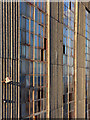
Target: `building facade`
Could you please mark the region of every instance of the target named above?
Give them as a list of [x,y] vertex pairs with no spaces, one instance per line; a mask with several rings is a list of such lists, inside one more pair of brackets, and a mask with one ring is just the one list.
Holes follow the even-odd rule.
[[[90,75],[90,55],[89,51],[90,47],[90,3],[88,2],[84,3],[75,1],[76,2],[30,2],[26,1],[22,2],[10,2],[7,0],[7,2],[0,2],[1,20],[0,27],[1,25],[0,40],[0,119],[9,118],[15,119],[14,118],[30,119],[35,118],[35,119],[40,118],[90,118],[90,97],[89,93]],[[5,81],[7,77],[12,80],[6,84]]]

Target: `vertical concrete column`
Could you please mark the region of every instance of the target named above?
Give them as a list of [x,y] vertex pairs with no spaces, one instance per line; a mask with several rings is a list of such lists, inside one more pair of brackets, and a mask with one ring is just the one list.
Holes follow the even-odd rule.
[[63,98],[63,70],[62,72],[63,68],[63,4],[61,1],[60,3],[56,2],[52,2],[51,4],[50,2],[50,117],[53,118],[62,118],[63,112],[62,113],[63,104],[63,100],[62,102]]
[[85,118],[85,32],[83,30],[85,27],[85,18],[82,17],[85,15],[85,11],[84,7],[82,3],[79,3],[78,9],[79,7],[78,14],[79,14],[78,17],[78,29],[77,33],[78,31],[77,42],[77,85],[78,83],[77,88],[77,118]]
[[75,88],[75,118],[77,118],[77,24],[78,20],[77,22],[78,16],[78,4],[77,0],[76,0],[75,9],[75,48],[74,46],[75,50],[75,58],[74,63],[75,61],[74,65],[75,63],[75,86],[74,84]]

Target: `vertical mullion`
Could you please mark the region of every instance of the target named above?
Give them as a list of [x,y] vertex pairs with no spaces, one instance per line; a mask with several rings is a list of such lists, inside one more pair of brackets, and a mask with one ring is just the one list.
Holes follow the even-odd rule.
[[[33,23],[34,21],[33,32],[33,61],[35,58],[35,7],[34,8],[34,19]],[[33,88],[34,88],[34,73],[35,71],[34,72],[35,68],[34,70],[35,64],[35,62],[33,62]],[[35,118],[34,113],[34,91],[35,93],[34,89],[33,90],[33,118]],[[34,4],[35,5],[35,1]]]
[[[13,55],[12,50],[12,7],[13,5],[12,0],[11,1],[11,81],[13,77],[12,76],[13,72],[12,68],[13,70],[12,61],[13,63],[12,58]],[[11,86],[11,91],[10,89],[11,93],[11,102],[12,100],[12,83]],[[11,119],[12,117],[12,101],[11,103]]]
[[[6,32],[5,30],[6,34],[6,40],[5,38],[6,44],[6,67],[5,72],[6,70],[6,76],[4,77],[7,77],[7,69],[8,61],[7,63],[8,59],[8,52],[7,39],[8,41],[7,34],[7,0],[6,3],[6,20],[5,18],[6,22]],[[6,117],[7,115],[8,110],[7,112],[8,109],[7,106],[8,105],[7,96],[8,91],[7,87],[7,83],[6,86]]]
[[15,9],[16,13],[16,16],[15,14],[16,20],[15,24],[16,23],[15,27],[16,25],[16,30],[15,28],[16,32],[15,30],[16,38],[16,83],[17,85],[15,90],[16,92],[16,100],[15,98],[16,104],[15,102],[16,106],[16,116],[18,119],[18,108],[17,103],[18,105],[18,98],[17,100],[18,97],[17,92],[18,94],[17,90],[18,86],[18,79],[17,81],[18,77],[18,65],[17,67],[18,63],[17,50],[18,45],[17,47],[18,43],[17,38],[17,1],[16,4],[16,11]]
[[[2,81],[3,79],[3,17],[4,19],[3,15],[4,5],[3,6],[4,3],[3,2],[1,3],[2,7]],[[3,118],[3,93],[4,95],[3,90],[3,82],[2,85],[2,120]]]
[[[5,20],[4,18],[5,29],[4,27],[5,31],[4,32],[6,33],[6,1],[4,4],[4,10]],[[5,52],[4,50],[5,54],[5,69],[4,67],[5,74],[5,78],[6,76],[6,34],[5,35]],[[6,117],[6,83],[5,85],[5,119]]]

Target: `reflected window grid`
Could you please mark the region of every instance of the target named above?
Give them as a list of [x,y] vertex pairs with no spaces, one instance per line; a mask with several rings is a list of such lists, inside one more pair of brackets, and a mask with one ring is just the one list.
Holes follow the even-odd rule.
[[[45,19],[47,15],[46,10],[46,3],[32,3],[31,4],[24,2],[25,3],[20,3],[20,31],[21,37],[20,35],[21,47],[21,68],[21,76],[27,76],[23,78],[22,77],[21,82],[24,81],[25,81],[24,87],[25,87],[24,93],[27,94],[27,95],[23,101],[22,97],[23,99],[23,96],[21,97],[22,101],[21,110],[22,114],[21,114],[23,118],[27,116],[31,116],[33,113],[37,118],[39,117],[46,116],[46,92],[47,74],[46,70],[47,62],[46,56],[47,52],[47,47],[43,47],[46,45],[44,38],[45,39],[47,35],[46,31],[47,27],[46,24]],[[27,109],[27,112],[22,111],[22,109]],[[26,107],[26,104],[30,105],[29,106],[29,108]],[[42,112],[43,110],[43,114],[40,114],[41,111]],[[38,116],[35,114],[39,112]],[[28,91],[26,91],[27,88]],[[33,107],[34,104],[34,109]],[[35,4],[35,6],[33,5]],[[39,6],[39,10],[38,8]],[[34,15],[35,13],[35,17]],[[35,31],[34,29],[35,27]],[[21,91],[23,91],[22,89]],[[30,111],[29,109],[30,107]],[[33,112],[34,110],[34,114]],[[44,52],[41,52],[42,51]]]

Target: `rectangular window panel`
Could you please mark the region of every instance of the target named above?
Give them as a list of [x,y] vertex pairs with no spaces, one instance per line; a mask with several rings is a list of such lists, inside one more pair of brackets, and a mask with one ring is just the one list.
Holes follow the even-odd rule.
[[31,32],[33,32],[33,28],[34,24],[33,20],[31,20]]
[[29,44],[29,32],[26,32],[26,44]]
[[31,34],[30,41],[30,45],[33,46],[33,34]]
[[29,19],[26,19],[26,30],[29,31]]

